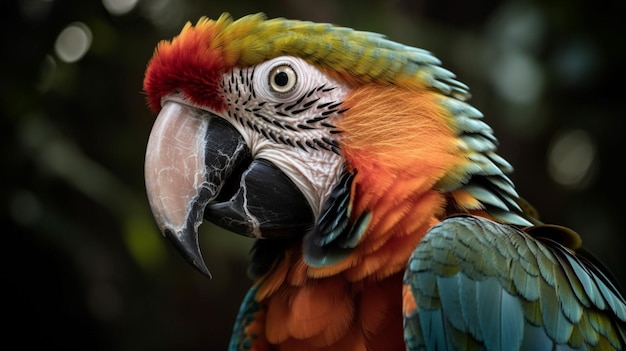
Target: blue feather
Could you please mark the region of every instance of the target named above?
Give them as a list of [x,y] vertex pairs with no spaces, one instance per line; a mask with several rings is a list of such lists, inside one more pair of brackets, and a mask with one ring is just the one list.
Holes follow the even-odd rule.
[[461,298],[465,292],[460,291],[460,280],[461,274],[457,274],[450,277],[437,277],[437,282],[442,308],[448,320],[453,327],[464,332],[467,331],[467,322],[463,313]]
[[476,339],[480,339],[483,332],[482,331],[479,321],[480,316],[478,312],[478,307],[476,299],[476,290],[479,283],[478,281],[468,278],[464,273],[458,273],[459,281],[459,287],[460,299],[459,299],[464,320],[467,326],[467,331]]
[[440,351],[453,350],[449,346],[443,314],[441,310],[421,310],[419,316],[420,324],[422,327],[423,335],[425,342],[426,350],[435,350]]
[[501,318],[500,311],[500,298],[501,288],[496,278],[490,278],[479,283],[476,290],[477,296],[477,302],[479,318],[479,323],[483,332],[482,339],[478,340],[485,343],[486,349],[496,351],[502,350],[502,343],[500,329]]
[[524,334],[525,323],[523,310],[521,302],[518,296],[514,296],[510,294],[505,290],[501,288],[500,313],[500,319],[501,323],[500,328],[502,347],[503,350],[516,350],[521,345]]

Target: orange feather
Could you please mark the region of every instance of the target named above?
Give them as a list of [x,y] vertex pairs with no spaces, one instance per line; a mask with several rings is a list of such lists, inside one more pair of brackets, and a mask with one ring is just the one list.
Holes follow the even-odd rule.
[[403,299],[403,312],[405,316],[409,316],[413,314],[417,309],[417,306],[413,294],[408,285],[403,285],[402,291]]

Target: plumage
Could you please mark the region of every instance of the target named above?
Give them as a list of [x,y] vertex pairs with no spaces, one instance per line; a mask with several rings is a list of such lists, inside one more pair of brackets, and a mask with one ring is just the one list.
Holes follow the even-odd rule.
[[176,38],[159,43],[147,68],[143,86],[151,109],[158,114],[146,153],[146,182],[148,198],[161,231],[194,267],[208,275],[197,241],[201,217],[234,232],[255,238],[249,272],[253,283],[239,310],[229,350],[626,350],[626,300],[607,270],[582,248],[580,235],[568,228],[541,222],[534,207],[519,196],[509,175],[513,167],[497,153],[498,141],[482,113],[468,103],[470,91],[428,51],[387,40],[383,35],[325,24],[252,15],[234,21],[227,13],[216,20],[201,18],[195,25],[187,24]]
[[[608,308],[599,290],[593,290],[596,282],[601,276],[593,272],[583,275],[566,275],[562,270],[583,270],[587,266],[575,258],[577,254],[556,242],[545,238],[533,237],[514,227],[505,227],[489,220],[463,216],[450,218],[433,228],[416,249],[405,277],[414,288],[417,305],[427,309],[446,310],[457,305],[458,295],[470,292],[469,296],[477,296],[476,287],[465,291],[462,284],[454,284],[461,289],[450,289],[446,280],[455,277],[462,280],[469,271],[474,275],[468,277],[484,290],[493,291],[508,299],[508,304],[493,304],[500,299],[492,295],[491,304],[476,302],[475,316],[461,315],[457,311],[446,313],[452,325],[463,332],[467,332],[470,318],[478,318],[480,330],[470,334],[477,340],[495,340],[495,336],[486,333],[500,328],[487,328],[483,323],[491,323],[494,317],[489,317],[490,310],[495,307],[499,311],[521,310],[525,313],[506,313],[507,327],[517,325],[518,332],[524,332],[526,325],[542,326],[551,347],[561,343],[564,347],[569,343],[574,349],[584,345],[590,349],[599,349],[607,343],[618,349],[623,346],[624,339],[619,340],[618,334],[624,330],[624,319],[619,316],[621,308],[615,309],[610,308],[613,312],[605,316],[597,312]],[[436,303],[432,293],[425,294],[422,300],[421,280],[410,282],[424,274],[440,277],[436,283],[440,303]],[[590,327],[598,333],[579,341],[574,329],[588,331],[587,318],[597,325]],[[611,300],[624,302],[619,292],[614,288],[601,283]],[[497,260],[499,256],[509,260],[506,264],[484,264],[485,260]],[[496,248],[488,251],[475,247],[495,244]],[[466,257],[468,250],[481,257],[474,260]],[[439,251],[448,252],[443,263],[436,263],[443,258]],[[523,325],[516,317],[525,317],[529,320]],[[581,289],[579,284],[589,287]],[[569,260],[566,264],[559,260]]]

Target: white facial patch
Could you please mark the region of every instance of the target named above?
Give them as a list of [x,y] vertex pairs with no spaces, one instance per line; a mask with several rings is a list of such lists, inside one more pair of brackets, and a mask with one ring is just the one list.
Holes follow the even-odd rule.
[[350,88],[346,84],[328,76],[311,64],[299,58],[288,56],[282,56],[251,67],[234,69],[223,76],[223,95],[228,105],[227,114],[223,117],[230,121],[243,136],[254,158],[261,158],[272,162],[284,172],[298,186],[309,202],[316,217],[320,214],[321,208],[342,169],[344,161],[339,152],[338,138],[341,132],[333,124],[346,109],[341,105]]

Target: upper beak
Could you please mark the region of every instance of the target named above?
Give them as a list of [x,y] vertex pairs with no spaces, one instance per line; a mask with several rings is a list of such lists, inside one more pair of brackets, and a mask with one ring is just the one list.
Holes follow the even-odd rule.
[[145,180],[148,199],[159,229],[174,245],[187,261],[205,275],[210,276],[201,254],[198,241],[198,229],[204,217],[220,226],[237,233],[259,238],[287,237],[295,233],[302,233],[311,226],[314,220],[311,208],[303,195],[291,180],[272,163],[264,159],[253,160],[250,150],[241,134],[226,120],[207,111],[172,101],[166,101],[155,122],[148,141],[145,162]]

